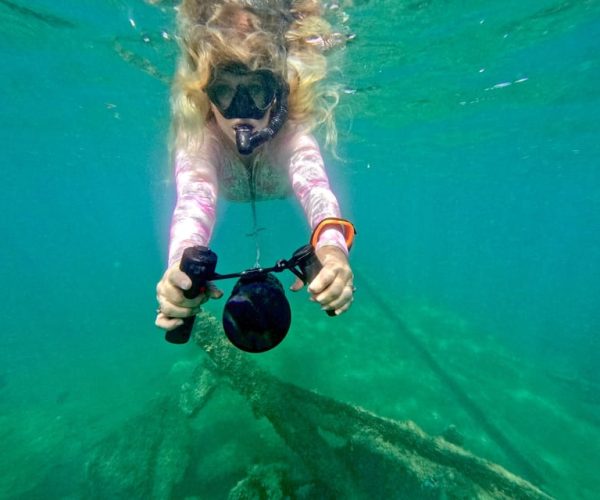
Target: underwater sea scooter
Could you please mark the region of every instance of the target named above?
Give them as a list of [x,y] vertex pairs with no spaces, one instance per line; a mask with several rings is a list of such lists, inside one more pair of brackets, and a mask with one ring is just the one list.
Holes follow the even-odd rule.
[[[266,268],[256,267],[238,273],[224,274],[216,274],[217,255],[207,247],[201,246],[189,247],[184,251],[180,266],[181,270],[191,278],[192,286],[183,293],[188,300],[194,298],[204,291],[209,281],[233,278],[239,278],[224,307],[222,323],[227,337],[235,346],[244,351],[254,353],[265,352],[277,346],[285,338],[291,323],[291,310],[282,285],[273,273],[289,270],[306,284],[312,281],[322,267],[314,251],[313,246],[308,244],[295,251],[289,260],[281,259],[272,267]],[[184,317],[184,323],[175,329],[166,333],[166,341],[181,345],[189,340],[196,316]],[[327,315],[334,316],[334,311],[327,311]]]

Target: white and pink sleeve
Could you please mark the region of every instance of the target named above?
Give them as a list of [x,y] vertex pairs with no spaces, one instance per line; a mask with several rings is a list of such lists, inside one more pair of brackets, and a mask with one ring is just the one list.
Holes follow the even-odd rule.
[[[324,219],[330,217],[340,217],[340,210],[338,202],[330,187],[323,160],[318,144],[311,135],[298,133],[291,138],[288,146],[291,152],[289,163],[289,172],[293,190],[305,213],[312,230]],[[317,248],[327,245],[337,246],[347,254],[348,250],[344,236],[340,231],[334,228],[326,228],[321,234],[317,244]]]
[[177,199],[171,222],[169,253],[169,266],[179,261],[185,248],[198,245],[207,246],[211,238],[216,216],[216,205],[218,190],[218,184],[216,168],[207,148],[200,153],[193,154],[182,149],[175,152],[174,159]]

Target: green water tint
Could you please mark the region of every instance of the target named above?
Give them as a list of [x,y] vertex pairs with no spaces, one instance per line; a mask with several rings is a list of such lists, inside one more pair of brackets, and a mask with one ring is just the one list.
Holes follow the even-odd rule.
[[[357,339],[359,330],[376,341],[351,343],[357,354],[346,348],[350,341],[340,336],[331,352],[318,350],[319,338],[327,334],[328,320],[305,325],[303,319],[279,350],[289,344],[304,361],[303,386],[313,386],[306,364],[330,371],[352,377],[334,385],[317,370],[316,377],[324,382],[318,393],[287,382],[268,371],[283,372],[288,379],[297,380],[289,358],[283,370],[261,356],[250,356],[230,346],[218,321],[207,315],[200,316],[195,338],[202,350],[173,366],[170,383],[151,400],[129,409],[135,417],[115,417],[119,407],[97,412],[78,409],[79,403],[61,394],[57,407],[1,416],[6,460],[11,461],[0,481],[0,497],[95,498],[226,498],[243,498],[252,491],[256,498],[381,498],[400,497],[415,498],[545,498],[540,491],[478,455],[503,464],[508,470],[519,471],[521,464],[490,440],[478,421],[462,409],[439,376],[422,363],[398,330],[394,317],[385,319],[363,287],[364,311],[346,335]],[[593,423],[566,410],[548,390],[548,379],[505,352],[495,340],[469,327],[465,321],[430,307],[418,306],[393,312],[404,320],[404,325],[481,408],[485,415],[541,474],[544,489],[558,498],[592,498],[594,450],[589,444],[598,433]],[[355,361],[366,351],[370,354],[360,365]],[[407,420],[414,419],[429,435]],[[450,444],[456,442],[472,453]]]
[[[10,372],[0,374],[0,396],[28,394],[29,389],[56,393],[52,402],[4,406],[0,416],[1,457],[0,498],[20,498],[157,497],[192,495],[211,499],[260,491],[273,499],[288,491],[307,499],[313,494],[344,496],[352,484],[359,494],[374,484],[384,492],[405,477],[406,490],[439,498],[442,488],[448,496],[483,491],[492,481],[487,463],[418,432],[407,420],[413,420],[431,436],[442,435],[466,449],[523,476],[559,498],[597,498],[600,388],[561,365],[546,372],[447,309],[415,299],[412,308],[391,284],[384,295],[394,314],[384,314],[374,295],[360,285],[353,311],[333,322],[316,316],[313,308],[295,306],[293,331],[276,353],[255,360],[265,371],[232,360],[225,371],[200,352],[174,366],[170,390],[150,379],[144,392],[130,383],[118,402],[113,393],[91,397],[41,379],[34,369],[21,385]],[[341,143],[351,143],[361,158],[382,166],[376,179],[398,179],[398,149],[421,152],[416,158],[427,160],[427,148],[452,148],[491,143],[508,129],[521,135],[528,124],[538,123],[540,109],[561,113],[551,105],[580,103],[594,111],[597,78],[590,78],[598,60],[581,53],[527,53],[543,40],[568,34],[573,29],[599,18],[600,2],[515,2],[492,8],[490,2],[473,2],[465,13],[463,5],[434,2],[354,2],[352,28],[358,35],[345,52],[344,72],[348,86],[340,111],[349,104],[358,124],[371,133],[341,136]],[[83,11],[63,18],[19,1],[0,1],[0,12],[8,21],[4,39],[12,52],[46,46],[33,69],[41,72],[45,58],[63,65],[72,60],[72,50],[87,50],[88,57],[111,69],[111,78],[95,82],[93,101],[104,110],[104,91],[117,89],[114,99],[128,99],[119,93],[127,78],[111,68],[128,69],[154,90],[152,78],[167,83],[176,50],[174,40],[164,38],[157,22],[147,32],[131,29],[125,16],[107,15],[96,23],[81,22]],[[18,108],[10,122],[29,123],[43,137],[60,128],[39,109],[31,117]],[[460,176],[489,175],[486,171],[442,167],[432,160],[418,174],[419,184],[427,183],[429,172]],[[85,85],[98,68],[91,67],[83,74],[61,70],[55,77],[65,88]],[[483,473],[478,482],[440,462],[445,453]],[[564,141],[565,122],[539,121],[550,141]],[[253,413],[296,424],[303,431],[294,436]],[[70,354],[74,359],[60,359],[53,369],[66,363],[65,381],[77,372],[79,352]],[[523,124],[521,115],[496,118],[500,111],[532,108],[533,120]],[[375,429],[372,434],[339,425],[330,414]],[[508,444],[500,447],[481,423],[481,412]],[[28,347],[48,327],[38,322],[27,335],[19,334]],[[434,367],[402,332],[405,327],[435,361]],[[455,384],[478,409],[473,414],[456,396]],[[101,335],[106,311],[88,320]],[[24,82],[10,78],[9,91],[19,96]],[[46,163],[58,179],[60,169],[45,157],[31,171]],[[430,455],[407,454],[419,442]],[[320,469],[320,456],[310,456],[319,449],[331,459]],[[286,383],[298,381],[330,399]],[[167,108],[166,100],[153,99],[153,111]],[[464,117],[484,115],[489,121],[465,122]],[[580,122],[581,131],[597,130],[590,112],[588,129]],[[122,383],[123,367],[107,385]],[[105,50],[91,55],[89,40]],[[137,355],[127,362],[140,370]],[[144,338],[145,343],[159,342],[159,336]],[[98,364],[112,359],[108,349]],[[305,420],[298,418],[309,408],[314,410]],[[152,312],[154,304],[137,305]],[[432,128],[418,130],[419,125],[432,123]],[[266,387],[243,385],[259,381]],[[440,372],[453,380],[449,387]],[[402,319],[400,331],[394,313]],[[100,370],[88,376],[101,378]],[[405,436],[416,437],[406,445]]]
[[38,22],[53,28],[62,29],[66,28],[71,29],[76,27],[76,25],[67,20],[49,13],[46,13],[31,9],[18,3],[7,0],[0,0],[0,5],[13,12],[17,16],[34,22]]
[[198,363],[190,379],[183,384],[181,393],[159,398],[144,413],[104,439],[92,453],[87,469],[88,498],[164,498],[198,496],[197,485],[202,484],[202,472],[196,469],[193,457],[202,442],[189,418],[199,416],[219,385],[228,385],[244,398],[256,417],[265,417],[285,444],[300,460],[255,465],[229,492],[229,499],[264,498],[504,498],[542,499],[551,498],[527,482],[497,465],[477,457],[442,439],[429,437],[413,423],[382,418],[359,407],[340,402],[282,381],[260,368],[227,342],[219,322],[207,314],[199,315],[195,339],[209,357]]
[[416,349],[431,371],[436,374],[444,386],[453,394],[457,401],[511,460],[516,465],[533,480],[539,484],[543,481],[542,477],[532,464],[490,419],[482,408],[468,395],[466,391],[457,381],[450,372],[446,371],[441,364],[418,337],[414,334],[390,303],[381,297],[367,279],[357,274],[357,279],[376,302],[384,314],[394,322],[395,326],[394,330],[397,334],[402,336]]

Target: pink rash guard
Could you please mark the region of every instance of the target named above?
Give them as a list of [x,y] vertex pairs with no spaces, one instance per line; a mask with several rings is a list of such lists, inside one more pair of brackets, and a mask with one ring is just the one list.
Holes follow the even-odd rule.
[[[293,191],[303,208],[312,230],[325,217],[340,217],[340,209],[336,198],[330,188],[319,147],[313,136],[309,134],[285,129],[253,156],[242,159],[232,145],[221,136],[214,126],[208,126],[204,136],[204,140],[189,148],[176,150],[174,154],[177,200],[172,219],[169,252],[169,267],[180,260],[185,248],[196,245],[208,246],[215,222],[217,196],[221,195],[230,200],[249,202],[252,198],[249,181],[249,169],[253,170],[256,201],[288,197]],[[343,233],[333,228],[327,228],[321,233],[317,246],[334,245],[348,253]]]

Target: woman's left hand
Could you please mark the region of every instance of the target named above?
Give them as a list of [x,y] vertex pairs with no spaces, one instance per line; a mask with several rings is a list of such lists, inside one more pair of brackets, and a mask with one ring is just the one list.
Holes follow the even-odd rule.
[[[354,277],[346,255],[340,248],[330,245],[326,245],[316,250],[316,254],[323,267],[318,274],[308,286],[308,290],[314,300],[320,304],[324,310],[332,310],[338,316],[350,308],[353,300],[354,289],[353,282]],[[296,291],[302,288],[303,284],[299,279],[291,286],[291,290]]]

